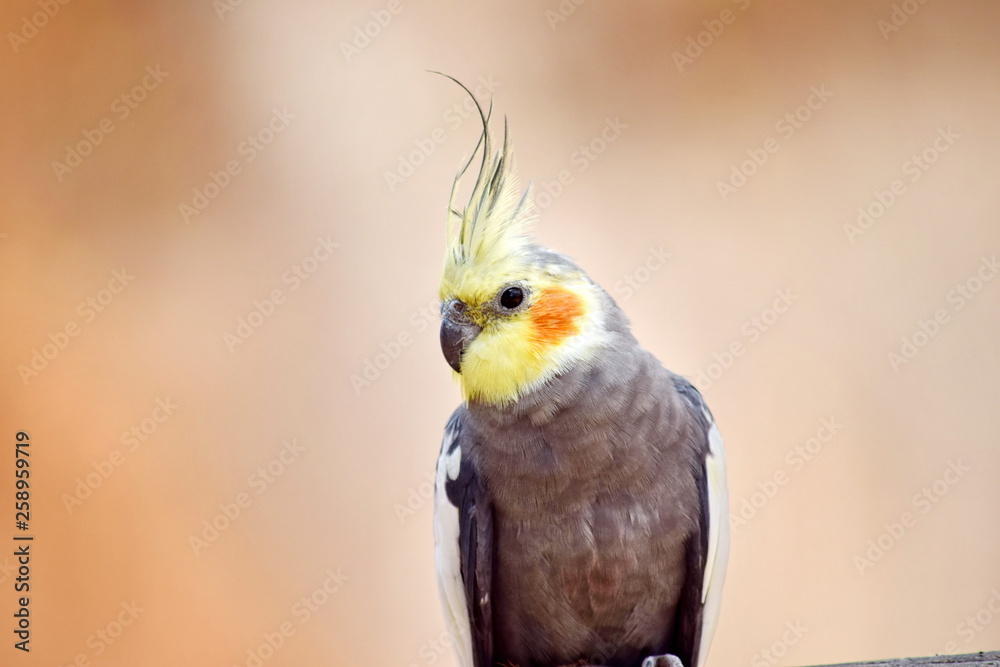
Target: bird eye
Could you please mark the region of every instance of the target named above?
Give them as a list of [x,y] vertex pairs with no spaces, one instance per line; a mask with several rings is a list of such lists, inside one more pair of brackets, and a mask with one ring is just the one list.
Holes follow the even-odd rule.
[[507,309],[513,309],[522,303],[524,295],[522,289],[518,287],[509,287],[502,292],[500,299],[500,305]]

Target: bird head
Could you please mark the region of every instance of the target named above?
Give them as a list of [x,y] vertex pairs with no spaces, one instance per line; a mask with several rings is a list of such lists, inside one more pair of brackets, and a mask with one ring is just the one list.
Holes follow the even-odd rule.
[[[602,309],[606,295],[571,259],[533,243],[527,234],[534,217],[529,190],[520,191],[514,174],[506,124],[502,149],[494,151],[487,116],[478,105],[483,128],[479,146],[455,178],[449,209],[448,245],[440,288],[442,323],[440,332],[442,351],[460,383],[466,400],[505,406],[576,365],[594,357],[603,340]],[[469,203],[460,212],[455,205],[456,187],[481,146],[484,153]]]

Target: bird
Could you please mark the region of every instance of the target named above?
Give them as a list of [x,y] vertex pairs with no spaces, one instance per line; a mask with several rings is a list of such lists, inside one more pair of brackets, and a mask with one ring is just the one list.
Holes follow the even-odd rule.
[[[698,389],[639,345],[621,308],[572,258],[537,244],[530,234],[536,215],[529,188],[518,187],[506,118],[502,145],[496,148],[491,131],[492,101],[487,111],[460,81],[445,74],[474,99],[482,129],[475,149],[454,178],[448,205],[445,262],[440,284],[442,353],[461,389],[462,402],[447,421],[435,473],[434,542],[438,589],[459,667],[700,667],[705,661],[718,616],[729,548],[725,453],[717,425]],[[479,169],[467,205],[457,208],[458,185],[480,151]]]

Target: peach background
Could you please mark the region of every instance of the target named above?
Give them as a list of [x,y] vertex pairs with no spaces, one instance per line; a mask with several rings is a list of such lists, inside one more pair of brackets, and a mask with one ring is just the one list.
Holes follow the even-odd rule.
[[[612,292],[625,275],[646,280],[623,304],[640,339],[674,370],[695,377],[736,341],[744,351],[705,391],[727,440],[733,510],[744,500],[764,505],[734,535],[727,590],[711,665],[791,665],[1000,648],[1000,617],[973,633],[963,624],[1000,590],[999,280],[990,281],[959,311],[947,294],[1000,249],[996,157],[1000,151],[1000,8],[990,1],[904,2],[915,14],[885,40],[877,24],[893,15],[893,2],[584,2],[553,28],[546,15],[560,4],[432,2],[370,2],[69,2],[16,51],[9,38],[41,5],[15,0],[1,8],[3,94],[0,163],[0,298],[5,316],[0,362],[0,497],[10,524],[14,433],[26,429],[33,440],[33,637],[30,657],[12,650],[13,576],[0,569],[1,665],[246,665],[268,632],[289,631],[267,665],[455,665],[445,647],[434,579],[430,504],[424,496],[445,420],[458,400],[429,315],[443,252],[444,209],[453,173],[476,142],[476,122],[451,122],[462,91],[425,69],[439,69],[470,83],[492,79],[497,117],[508,116],[521,173],[541,188],[567,169],[573,179],[541,214],[539,239],[572,255]],[[941,307],[949,319],[910,362],[893,371],[887,356]],[[716,184],[773,136],[779,150],[726,202]],[[884,215],[852,244],[843,229],[897,178],[906,188]],[[907,511],[914,519],[881,560],[860,574],[853,560]],[[178,209],[233,159],[240,172],[188,223]],[[959,137],[915,183],[903,164],[949,126]],[[229,349],[224,336],[276,289],[284,299],[246,341]],[[113,127],[73,171],[58,178],[52,165],[106,118]],[[80,329],[38,375],[23,381],[18,369],[70,322]],[[196,555],[189,540],[240,494],[248,507]],[[812,460],[797,469],[786,456],[832,418],[842,427]],[[725,10],[731,21],[682,72],[673,57]],[[808,100],[811,85],[833,93],[790,138],[774,126]],[[391,189],[385,176],[432,134],[441,141],[413,174]],[[615,118],[627,126],[584,171],[574,154]],[[252,162],[238,147],[269,124],[275,107],[293,116]],[[339,245],[296,290],[286,273],[314,251],[319,237]],[[179,406],[132,452],[121,437],[153,416],[157,398]],[[748,328],[784,288],[796,296],[792,306],[754,341]],[[112,456],[121,463],[71,512],[64,497]],[[125,118],[116,100],[142,81],[149,66],[167,75]],[[405,344],[371,384],[355,390],[352,378],[402,335]],[[942,477],[952,460],[969,468],[932,506],[913,497]],[[96,639],[133,600],[143,610],[110,645]],[[342,50],[374,18],[392,18],[358,54]],[[653,247],[671,254],[660,271],[640,270]],[[134,277],[120,293],[101,292],[121,268]],[[302,451],[278,465],[283,440],[294,440]],[[753,493],[776,477],[784,482],[767,501]],[[262,487],[254,472],[269,465],[282,472]],[[111,301],[88,322],[86,299]],[[305,619],[299,600],[323,599]],[[346,580],[326,594],[327,571]],[[777,644],[773,662],[760,652]]]

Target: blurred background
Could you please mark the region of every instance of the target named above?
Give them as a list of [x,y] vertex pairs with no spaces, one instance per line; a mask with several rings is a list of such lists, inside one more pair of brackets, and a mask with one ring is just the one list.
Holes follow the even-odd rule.
[[[1000,235],[996,159],[1000,146],[1000,5],[986,1],[735,1],[477,3],[394,0],[354,3],[217,0],[186,3],[12,0],[0,7],[3,92],[0,163],[0,305],[5,316],[0,361],[0,486],[7,525],[0,563],[2,665],[322,665],[453,666],[433,578],[431,478],[444,423],[460,398],[437,343],[436,289],[444,250],[444,213],[453,174],[475,146],[479,126],[464,92],[428,69],[451,73],[508,120],[521,174],[537,192],[539,240],[576,258],[624,306],[640,340],[672,369],[693,379],[707,397],[727,442],[733,535],[729,575],[710,665],[800,665],[1000,648],[1000,354]],[[30,654],[14,649],[15,536],[31,534]],[[31,517],[27,532],[14,528],[14,449],[19,430],[31,436]]]

